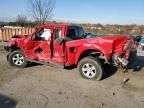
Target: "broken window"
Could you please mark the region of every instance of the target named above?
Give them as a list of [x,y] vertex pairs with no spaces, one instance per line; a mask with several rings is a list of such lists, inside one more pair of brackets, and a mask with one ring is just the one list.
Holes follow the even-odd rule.
[[49,40],[51,36],[51,34],[50,29],[41,29],[41,30],[35,33],[35,40]]

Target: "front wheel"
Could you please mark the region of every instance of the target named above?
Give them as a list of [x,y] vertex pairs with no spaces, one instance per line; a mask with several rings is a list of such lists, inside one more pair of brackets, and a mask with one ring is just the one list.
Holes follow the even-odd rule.
[[90,57],[86,57],[81,60],[78,65],[79,71],[82,76],[83,77],[87,79],[95,80],[99,80],[98,81],[102,79],[103,75],[103,70],[101,62],[96,58],[94,57],[88,56]]
[[26,67],[27,63],[27,60],[26,62],[25,57],[22,51],[21,50],[17,50],[12,52],[11,52],[8,58],[8,60],[10,64],[10,65],[19,67],[23,68]]

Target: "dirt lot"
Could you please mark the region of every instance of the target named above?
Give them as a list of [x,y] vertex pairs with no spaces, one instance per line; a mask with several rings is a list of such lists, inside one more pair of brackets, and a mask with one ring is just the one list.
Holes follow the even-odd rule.
[[[144,52],[139,51],[137,59],[134,66],[128,72],[124,74],[122,70],[117,70],[111,67],[106,67],[106,71],[110,74],[106,74],[104,79],[99,82],[95,81],[91,81],[81,78],[77,70],[78,69],[70,69],[66,70],[58,68],[48,67],[50,66],[38,65],[30,66],[24,69],[17,68],[9,66],[9,65],[6,61],[6,51],[0,51],[0,108],[144,108],[144,68],[143,70],[144,62]],[[129,80],[126,84],[122,83],[124,78],[129,78]]]

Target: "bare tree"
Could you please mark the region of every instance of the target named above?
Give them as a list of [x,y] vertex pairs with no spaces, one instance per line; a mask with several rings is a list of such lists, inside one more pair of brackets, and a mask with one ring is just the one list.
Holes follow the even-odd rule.
[[27,24],[27,17],[24,15],[18,15],[16,19],[16,23],[20,26],[23,26],[21,27],[25,26],[26,22]]
[[45,23],[52,15],[52,13],[55,7],[56,2],[54,1],[56,0],[29,0],[30,6],[30,10],[29,10],[31,13],[34,19],[36,19],[39,23],[41,25]]

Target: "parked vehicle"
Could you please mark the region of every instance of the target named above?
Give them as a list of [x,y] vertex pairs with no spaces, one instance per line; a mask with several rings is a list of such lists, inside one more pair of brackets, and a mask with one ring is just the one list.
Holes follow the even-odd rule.
[[140,41],[140,45],[141,47],[143,51],[144,49],[144,37],[143,38],[142,37]]
[[86,33],[81,37],[86,38],[93,38],[97,37],[97,35],[92,33]]
[[103,64],[107,64],[105,63],[118,65],[125,67],[128,65],[128,59],[131,52],[133,51],[132,46],[133,42],[131,38],[128,36],[108,36],[98,37],[88,38],[84,38],[85,33],[82,27],[78,26],[79,25],[59,24],[47,24],[36,28],[35,32],[33,34],[26,36],[21,35],[17,35],[13,36],[11,40],[9,41],[9,45],[4,47],[9,53],[7,57],[7,59],[11,65],[19,67],[26,67],[29,61],[30,62],[42,63],[51,64],[64,67],[73,65],[74,66],[78,68],[81,75],[85,78],[90,79],[101,80],[103,76]]
[[142,37],[143,36],[138,35],[140,36],[134,36],[134,40],[138,43],[139,43]]

